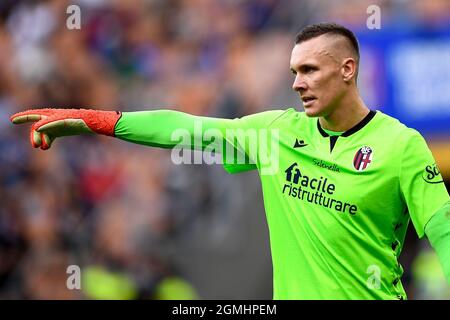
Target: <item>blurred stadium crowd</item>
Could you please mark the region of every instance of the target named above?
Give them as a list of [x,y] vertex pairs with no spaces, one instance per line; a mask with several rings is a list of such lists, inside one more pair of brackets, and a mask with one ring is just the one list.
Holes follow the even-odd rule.
[[[269,109],[301,105],[292,89],[288,63],[295,32],[308,23],[326,20],[336,20],[361,28],[365,27],[367,6],[375,1],[191,0],[72,0],[23,1],[1,0],[0,8],[0,299],[92,299],[101,298],[136,299],[193,298],[218,299],[270,299],[272,283],[270,252],[258,178],[255,171],[230,177],[220,166],[192,165],[175,166],[170,160],[170,150],[152,149],[98,136],[70,137],[63,143],[57,140],[50,151],[33,150],[27,140],[27,128],[10,126],[8,118],[11,114],[31,107],[79,107],[126,111],[168,108],[200,115],[232,118]],[[407,22],[434,21],[450,9],[447,1],[399,1],[378,1],[387,20],[402,17]],[[420,245],[413,233],[408,236],[403,255],[405,271],[404,283],[411,298],[423,296],[413,280],[411,267]],[[81,290],[67,290],[68,265],[80,265],[83,280]],[[66,9],[72,3],[81,7],[81,30],[68,30]]]

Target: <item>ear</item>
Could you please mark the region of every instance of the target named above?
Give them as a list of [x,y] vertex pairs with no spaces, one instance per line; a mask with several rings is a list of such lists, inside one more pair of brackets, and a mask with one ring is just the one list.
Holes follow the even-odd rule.
[[353,79],[354,79],[356,75],[357,67],[356,61],[352,58],[346,58],[343,63],[341,69],[341,71],[342,77],[345,82],[349,82]]

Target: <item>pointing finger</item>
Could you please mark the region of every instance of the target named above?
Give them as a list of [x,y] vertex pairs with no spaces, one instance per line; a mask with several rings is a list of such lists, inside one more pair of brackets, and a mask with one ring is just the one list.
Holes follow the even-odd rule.
[[37,121],[42,119],[42,116],[38,114],[31,114],[27,115],[14,115],[9,119],[15,124],[21,124],[23,123]]
[[10,121],[15,124],[19,124],[27,122],[31,122],[38,121],[56,113],[59,109],[44,108],[46,109],[33,109],[21,112],[19,112],[15,114],[10,117]]

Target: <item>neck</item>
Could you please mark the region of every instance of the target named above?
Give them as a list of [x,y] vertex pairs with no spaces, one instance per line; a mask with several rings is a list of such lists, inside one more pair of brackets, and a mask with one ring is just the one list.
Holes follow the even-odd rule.
[[348,95],[343,99],[334,107],[332,112],[326,116],[320,117],[319,120],[321,127],[328,130],[340,132],[346,131],[353,127],[363,119],[367,116],[370,111],[364,103],[357,92],[356,93]]

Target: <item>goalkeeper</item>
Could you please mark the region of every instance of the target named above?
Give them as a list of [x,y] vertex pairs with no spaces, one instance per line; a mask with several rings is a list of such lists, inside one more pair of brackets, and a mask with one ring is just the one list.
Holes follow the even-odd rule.
[[[293,88],[300,95],[305,111],[300,113],[292,108],[262,112],[237,119],[225,119],[197,116],[170,110],[124,112],[75,109],[36,109],[18,113],[10,117],[13,123],[33,122],[30,133],[31,144],[44,150],[50,148],[55,138],[86,133],[103,134],[131,142],[151,146],[168,148],[177,147],[209,149],[212,145],[224,155],[224,168],[231,173],[254,169],[258,170],[261,179],[266,216],[268,222],[273,266],[274,299],[405,299],[406,295],[401,280],[403,269],[398,262],[408,225],[411,220],[420,239],[426,235],[439,256],[446,277],[450,282],[450,199],[441,175],[423,137],[417,132],[384,113],[368,109],[360,97],[356,83],[359,65],[359,49],[357,40],[351,31],[336,24],[318,24],[307,26],[297,35],[290,62],[290,66],[295,78]],[[274,141],[276,148],[266,148],[267,139],[258,138],[256,145],[228,136],[230,130],[255,130],[269,133],[270,146]],[[178,130],[188,133],[192,139],[172,139]],[[207,138],[207,132],[217,132],[225,143]],[[234,151],[250,160],[243,163],[236,160]],[[264,172],[268,161],[274,170]],[[233,155],[229,162],[230,148]]]

